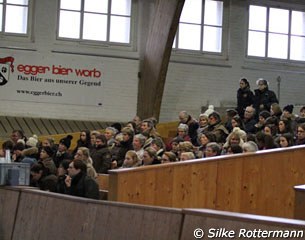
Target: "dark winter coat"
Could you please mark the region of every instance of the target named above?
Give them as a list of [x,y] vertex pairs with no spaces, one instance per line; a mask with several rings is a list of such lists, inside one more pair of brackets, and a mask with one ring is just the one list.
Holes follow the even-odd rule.
[[92,149],[91,156],[91,157],[93,161],[93,166],[97,173],[107,173],[108,171],[111,167],[111,154],[107,146],[105,145],[101,146],[98,146],[94,149]]
[[252,91],[251,91],[249,87],[243,89],[239,88],[237,92],[237,109],[238,115],[242,118],[243,118],[246,107],[252,105],[253,103],[254,95]]
[[[267,88],[266,88],[262,91],[261,91],[258,89],[255,90],[254,98],[253,102],[253,106],[256,110],[256,113],[258,117],[259,112],[264,111],[262,110],[270,111],[270,108],[273,103],[278,103],[278,100],[275,93]],[[260,105],[263,105],[263,108],[260,107]]]
[[71,186],[68,188],[66,193],[70,195],[94,199],[99,199],[99,188],[98,184],[94,179],[90,177],[84,172],[79,172],[78,174],[72,177]]

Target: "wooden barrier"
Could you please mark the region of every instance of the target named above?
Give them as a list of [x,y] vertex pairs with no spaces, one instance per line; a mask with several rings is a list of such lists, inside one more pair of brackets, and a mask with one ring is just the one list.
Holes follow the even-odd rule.
[[236,212],[248,213],[271,216],[293,218],[294,212],[294,195],[293,186],[304,183],[305,181],[305,147],[296,146],[285,149],[276,149],[254,153],[215,157],[213,158],[150,166],[131,169],[122,169],[109,171],[110,175],[109,182],[109,192],[108,199],[114,201],[160,206],[183,208],[204,208]]
[[295,193],[294,216],[294,218],[299,219],[305,220],[305,185],[294,186]]
[[[256,239],[254,238],[263,239],[304,239],[305,235],[305,221],[300,221],[296,220],[261,216],[218,211],[203,209],[183,209],[184,218],[184,222],[180,239],[183,240],[193,239],[195,233],[199,239],[207,239],[211,238],[216,239]],[[198,237],[204,232],[204,237]]]
[[[219,235],[229,231],[236,235],[230,239],[245,238],[239,233],[246,234],[248,240],[254,231],[260,231],[266,234],[277,234],[272,236],[278,240],[282,234],[299,234],[290,236],[297,236],[304,239],[305,221],[261,216],[217,211],[205,209],[180,209],[153,207],[121,203],[100,201],[29,189],[14,187],[1,187],[0,192],[1,207],[0,224],[0,240],[34,240],[42,239],[46,240],[61,239],[89,240],[102,239],[140,239],[175,240],[194,239],[194,232],[196,228],[199,235],[199,227],[205,232],[204,239],[211,238],[212,233],[216,239],[227,239],[224,235]],[[260,237],[268,240],[273,237]],[[295,239],[284,235],[284,238]]]
[[46,240],[63,239],[85,240],[104,239],[149,239],[166,240],[171,239],[175,240],[179,238],[180,231],[182,223],[182,211],[177,209],[155,208],[147,206],[139,206],[128,204],[115,203],[74,197],[65,195],[31,190],[24,190],[21,193],[12,240],[38,240],[42,239]]

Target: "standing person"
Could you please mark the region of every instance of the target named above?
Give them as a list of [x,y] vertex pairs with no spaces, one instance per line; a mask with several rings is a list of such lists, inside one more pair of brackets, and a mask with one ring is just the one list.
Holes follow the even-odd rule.
[[69,174],[65,179],[65,183],[67,188],[65,193],[71,195],[75,196],[88,198],[95,199],[99,199],[99,187],[97,183],[93,178],[88,176],[87,173],[87,167],[85,162],[81,160],[77,160],[75,159],[69,164],[68,173]]
[[259,78],[256,82],[256,83],[258,87],[259,88],[254,90],[254,95],[253,106],[256,110],[257,115],[258,114],[262,111],[265,110],[270,111],[272,103],[279,103],[275,93],[268,88],[269,83],[265,79]]
[[241,78],[239,82],[240,87],[237,91],[237,111],[239,116],[243,118],[246,107],[252,105],[253,103],[254,94],[253,93],[250,89],[250,85],[247,79],[245,78]]

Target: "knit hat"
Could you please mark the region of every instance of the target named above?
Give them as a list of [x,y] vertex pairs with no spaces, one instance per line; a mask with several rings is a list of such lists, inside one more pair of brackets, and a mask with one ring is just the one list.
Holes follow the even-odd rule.
[[204,115],[208,116],[212,113],[214,112],[214,105],[209,105],[207,110],[203,113]]
[[283,111],[288,111],[286,112],[292,113],[294,108],[294,107],[291,103],[290,105],[286,105],[283,109]]
[[44,150],[51,158],[53,156],[54,152],[52,148],[48,146],[46,146],[41,149]]
[[73,136],[69,135],[65,136],[67,137],[61,139],[59,142],[59,143],[64,145],[64,147],[65,145],[67,149],[69,149],[71,145],[71,141],[73,138]]
[[266,119],[271,116],[270,112],[269,112],[265,110],[261,112],[260,111],[259,116],[261,116],[265,119]]
[[38,138],[37,135],[32,135],[34,136],[30,137],[29,138],[26,142],[26,146],[31,147],[36,147],[38,142]]

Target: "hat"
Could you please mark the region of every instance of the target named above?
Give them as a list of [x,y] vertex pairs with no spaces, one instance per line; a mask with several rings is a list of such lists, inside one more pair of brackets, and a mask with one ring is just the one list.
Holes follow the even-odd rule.
[[38,142],[38,138],[37,135],[32,135],[34,136],[30,137],[29,138],[26,142],[26,146],[32,147],[36,147]]
[[214,112],[214,105],[209,105],[207,110],[203,113],[204,115],[208,116],[212,113]]
[[59,143],[64,145],[64,147],[65,145],[67,149],[69,149],[71,145],[71,141],[73,138],[73,136],[69,135],[65,136],[67,137],[61,139],[59,142]]
[[48,146],[46,146],[41,149],[44,150],[50,157],[53,156],[54,152],[52,148]]
[[261,112],[260,111],[259,116],[261,116],[265,119],[266,119],[271,116],[270,112],[269,112],[265,110]]
[[288,111],[286,112],[292,113],[294,108],[294,106],[290,104],[291,105],[286,105],[283,109],[283,111]]

